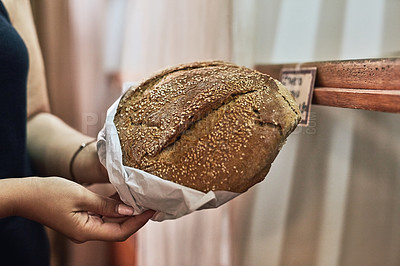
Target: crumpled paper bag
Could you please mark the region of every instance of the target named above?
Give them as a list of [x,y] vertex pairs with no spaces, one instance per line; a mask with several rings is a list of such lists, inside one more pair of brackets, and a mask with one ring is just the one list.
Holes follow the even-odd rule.
[[[240,194],[226,191],[212,191],[205,193],[165,180],[141,170],[123,165],[122,160],[122,153],[117,130],[113,121],[121,97],[108,109],[104,127],[98,134],[97,148],[100,161],[106,168],[109,176],[110,181],[115,188],[124,203],[133,207],[136,215],[150,209],[157,211],[151,219],[155,221],[161,221],[169,219],[175,219],[200,209],[215,208],[227,202]],[[132,83],[128,83],[124,84],[125,89],[133,84]]]

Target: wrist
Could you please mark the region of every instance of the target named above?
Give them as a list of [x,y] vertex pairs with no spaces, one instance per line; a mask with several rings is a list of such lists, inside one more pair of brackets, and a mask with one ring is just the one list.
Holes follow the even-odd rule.
[[73,181],[83,184],[98,183],[105,183],[109,182],[107,172],[106,170],[100,162],[98,157],[97,150],[96,140],[92,141],[89,141],[77,148],[74,156],[71,161],[70,166],[71,177],[73,177]]
[[[77,157],[84,158],[80,160],[81,164],[83,159],[88,156],[82,157],[84,152],[88,152],[90,150],[90,146],[91,144],[96,142],[95,138],[91,140],[86,142],[84,142],[77,148],[72,157],[69,164],[69,173],[72,181],[80,183],[82,183],[83,182],[79,182],[76,177],[74,168],[81,170],[77,161],[78,161]],[[91,156],[91,154],[88,155]]]

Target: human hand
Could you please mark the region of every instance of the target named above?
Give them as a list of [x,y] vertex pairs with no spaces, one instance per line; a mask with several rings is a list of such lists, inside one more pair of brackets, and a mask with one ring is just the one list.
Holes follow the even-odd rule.
[[22,193],[17,202],[14,215],[21,216],[36,221],[65,235],[75,242],[80,243],[91,240],[118,241],[126,240],[130,236],[141,228],[153,215],[155,211],[147,211],[139,215],[133,216],[133,209],[114,199],[104,197],[94,193],[79,184],[57,177],[40,178],[32,177],[30,178],[22,178],[20,182],[28,182],[21,186],[24,190],[17,193]]

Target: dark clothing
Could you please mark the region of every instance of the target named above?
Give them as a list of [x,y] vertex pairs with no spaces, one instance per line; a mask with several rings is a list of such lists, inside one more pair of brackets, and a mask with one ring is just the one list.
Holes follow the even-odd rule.
[[[29,162],[26,144],[26,104],[27,76],[29,65],[29,58],[27,49],[23,41],[11,24],[6,9],[0,0],[0,178],[21,177],[31,176],[33,174]],[[0,263],[3,265],[49,265],[49,246],[46,234],[43,226],[35,222],[19,217],[8,217],[0,220]]]

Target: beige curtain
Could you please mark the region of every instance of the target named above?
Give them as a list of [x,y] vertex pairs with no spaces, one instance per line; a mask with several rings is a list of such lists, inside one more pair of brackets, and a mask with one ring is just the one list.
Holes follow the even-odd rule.
[[123,36],[121,66],[124,80],[134,80],[139,81],[154,72],[168,66],[193,61],[215,59],[230,60],[232,47],[231,38],[231,1],[227,0],[210,1],[196,0],[191,1],[173,0],[164,1],[160,0],[141,1],[127,0],[124,31]]
[[46,67],[46,75],[48,87],[48,91],[52,112],[61,117],[69,124],[75,128],[79,128],[79,123],[78,119],[80,111],[79,98],[77,91],[76,80],[73,71],[76,64],[72,55],[73,51],[71,40],[70,15],[68,1],[57,0],[53,1],[43,0],[31,0],[32,10],[34,15],[37,31]]
[[[51,107],[51,111],[73,127],[84,133],[95,137],[102,126],[107,107],[120,93],[120,85],[116,90],[111,79],[116,75],[111,69],[106,69],[106,65],[104,58],[105,54],[102,48],[104,47],[103,32],[104,24],[102,20],[106,13],[107,1],[30,0],[32,7],[39,39],[45,63],[49,96]],[[112,265],[112,259],[113,253],[110,243],[100,242],[93,242],[77,245],[52,230],[48,230],[51,244],[51,262],[52,266],[61,265]],[[115,192],[110,185],[94,185],[89,188],[99,194],[110,195]]]

